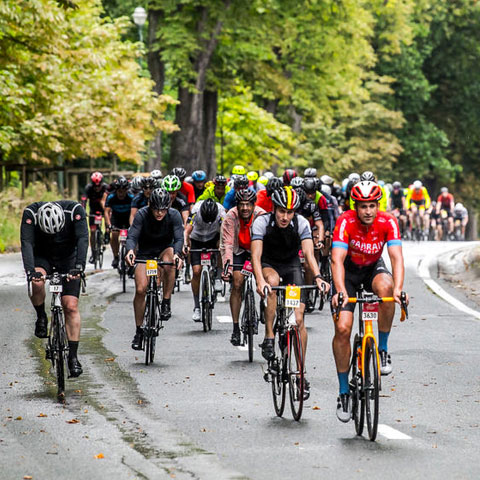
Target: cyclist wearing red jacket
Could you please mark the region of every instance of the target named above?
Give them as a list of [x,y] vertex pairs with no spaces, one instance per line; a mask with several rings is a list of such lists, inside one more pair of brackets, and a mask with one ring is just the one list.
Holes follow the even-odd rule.
[[[379,210],[379,201],[382,196],[382,190],[376,183],[369,181],[361,181],[353,186],[351,196],[355,202],[355,210],[349,210],[342,214],[337,221],[333,237],[332,262],[332,271],[334,286],[332,305],[334,309],[338,304],[338,292],[343,292],[345,299],[338,319],[334,320],[335,324],[335,333],[332,344],[340,387],[339,396],[337,400],[337,417],[345,423],[351,419],[351,404],[348,380],[349,363],[351,354],[350,338],[353,321],[354,304],[348,304],[348,297],[355,297],[357,287],[363,283],[366,290],[382,297],[394,297],[399,304],[404,280],[404,265],[401,240],[398,224],[393,215]],[[388,353],[387,343],[392,324],[395,308],[393,303],[381,303],[379,310],[379,351],[382,375],[388,375],[392,370],[391,359]],[[381,256],[386,243],[393,270],[393,277],[386,267]]]
[[273,212],[273,203],[271,197],[272,193],[276,190],[282,187],[282,181],[276,177],[271,177],[268,181],[265,189],[257,192],[257,198],[256,205],[261,208],[267,212]]

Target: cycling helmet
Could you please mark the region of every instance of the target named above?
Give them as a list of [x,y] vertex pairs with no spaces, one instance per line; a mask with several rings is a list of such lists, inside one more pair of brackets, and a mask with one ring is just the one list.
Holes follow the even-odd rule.
[[314,179],[316,183],[315,189],[318,191],[320,191],[321,190],[322,182],[320,178],[316,178]]
[[263,185],[266,186],[269,180],[265,175],[263,175],[258,178],[258,182]]
[[246,175],[247,172],[245,167],[240,165],[235,165],[232,169],[232,175]]
[[296,210],[300,205],[300,198],[297,192],[292,188],[287,186],[280,189],[274,191],[271,197],[274,205],[278,207],[284,208],[288,210]]
[[128,181],[124,176],[120,176],[115,182],[115,188],[118,189],[128,189],[129,185]]
[[227,180],[226,177],[220,174],[218,174],[214,177],[213,181],[214,185],[220,186],[224,186],[227,184]]
[[440,191],[442,193],[448,193],[448,188],[446,187],[442,187]]
[[205,181],[207,177],[206,173],[202,170],[197,170],[192,173],[192,180],[198,182]]
[[382,191],[379,185],[373,182],[369,181],[361,181],[354,185],[351,192],[351,197],[354,201],[367,202],[377,201],[381,199],[382,195]]
[[463,211],[464,207],[462,203],[459,202],[455,205],[454,210],[455,211],[460,212],[458,211]]
[[192,176],[187,176],[184,181],[187,183],[192,184],[193,184],[193,180]]
[[273,177],[268,180],[268,182],[266,186],[267,196],[271,196],[274,191],[280,188],[282,188],[282,183],[280,179],[276,177]]
[[283,182],[286,186],[290,185],[292,179],[296,177],[297,175],[296,171],[292,169],[286,169],[283,174]]
[[142,189],[143,185],[144,177],[140,176],[142,175],[137,175],[135,176],[134,176],[131,182],[131,186],[134,191],[138,192]]
[[306,177],[303,184],[303,190],[304,188],[305,192],[311,194],[311,193],[315,193],[317,189],[317,184],[316,179],[311,177]]
[[162,174],[160,170],[158,169],[154,169],[150,174],[151,176],[157,180],[161,179],[162,178]]
[[327,194],[327,195],[331,195],[332,194],[332,190],[330,186],[325,184],[321,185],[321,192]]
[[303,207],[307,200],[306,192],[305,191],[302,187],[298,187],[296,188],[292,187],[295,191],[297,194],[299,198],[299,207]]
[[167,192],[175,192],[181,189],[181,183],[179,178],[175,175],[168,175],[163,179],[162,186]]
[[413,184],[413,188],[417,190],[422,188],[423,186],[422,182],[419,180],[415,180]]
[[237,176],[234,180],[234,186],[235,190],[243,189],[248,187],[249,182],[248,178],[244,175],[239,175],[241,176]]
[[249,171],[247,174],[247,179],[248,177],[249,181],[255,182],[257,181],[259,176],[257,172],[255,171]]
[[242,202],[244,202],[255,203],[257,199],[257,196],[255,191],[251,189],[242,189],[235,192],[235,199],[237,203]]
[[200,213],[203,221],[210,224],[214,222],[217,218],[218,214],[218,206],[216,202],[212,198],[208,198],[202,202],[200,209]]
[[313,177],[313,178],[317,176],[317,169],[312,167],[308,167],[310,168],[306,168],[304,172],[304,177]]
[[149,199],[149,205],[151,209],[156,210],[164,210],[169,208],[171,202],[170,195],[166,189],[162,188],[156,188],[152,193]]
[[37,213],[37,218],[40,229],[45,233],[50,234],[54,234],[60,232],[63,228],[65,224],[65,214],[63,208],[57,203],[51,202],[47,202],[40,207]]
[[401,187],[401,183],[398,181],[394,181],[392,187],[393,185],[393,189],[400,189]]
[[150,176],[148,177],[144,177],[142,180],[142,188],[145,189],[149,188],[153,190],[154,189],[157,187],[157,181],[154,177]]
[[275,176],[273,172],[269,171],[268,171],[263,174],[268,180],[269,180]]
[[360,181],[361,181],[360,175],[357,173],[351,173],[348,177],[349,182],[356,183]]
[[322,175],[320,178],[321,182],[326,185],[333,186],[334,182],[333,178],[328,175]]
[[91,179],[92,183],[99,186],[103,179],[103,174],[97,171],[93,173],[92,172]]
[[173,168],[171,174],[177,176],[180,180],[182,183],[187,175],[187,174],[185,169],[181,167],[175,167],[177,168]]
[[376,180],[375,175],[370,171],[366,171],[361,174],[360,179],[362,181],[368,181],[375,182]]
[[304,179],[301,177],[298,176],[293,178],[290,184],[293,188],[297,189],[302,187],[304,183]]

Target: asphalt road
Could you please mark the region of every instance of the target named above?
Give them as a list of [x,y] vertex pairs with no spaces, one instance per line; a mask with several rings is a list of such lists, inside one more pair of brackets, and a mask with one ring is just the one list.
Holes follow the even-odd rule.
[[0,256],[1,339],[0,412],[0,478],[5,479],[106,478],[248,478],[255,479],[298,478],[380,478],[478,478],[478,443],[480,439],[480,378],[479,321],[456,310],[426,288],[416,272],[418,261],[429,254],[455,247],[451,243],[405,244],[407,272],[406,288],[411,297],[410,319],[402,325],[396,318],[389,345],[394,367],[393,375],[383,378],[380,405],[380,433],[375,443],[355,435],[353,423],[341,424],[335,417],[337,382],[331,349],[332,321],[326,312],[308,315],[309,344],[306,364],[312,391],[300,422],[294,422],[287,407],[283,419],[274,415],[270,386],[262,380],[265,364],[257,347],[253,364],[248,363],[247,352],[230,345],[229,303],[217,303],[213,330],[206,334],[191,320],[192,298],[187,286],[173,296],[173,316],[159,336],[155,364],[145,367],[142,354],[129,348],[134,331],[132,303],[133,282],[129,283],[126,294],[121,294],[118,276],[110,270],[88,276],[88,294],[81,298],[83,329],[79,353],[85,372],[81,378],[68,380],[67,404],[56,402],[54,380],[43,357],[43,341],[33,336],[34,309],[28,303],[18,255]]

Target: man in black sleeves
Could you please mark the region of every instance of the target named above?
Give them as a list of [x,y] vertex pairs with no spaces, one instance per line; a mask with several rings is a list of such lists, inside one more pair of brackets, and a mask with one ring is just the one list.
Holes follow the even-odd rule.
[[65,315],[67,335],[69,342],[69,352],[68,365],[71,377],[78,377],[82,372],[82,367],[77,358],[81,321],[78,306],[78,300],[80,289],[80,274],[85,268],[88,245],[88,228],[84,209],[78,202],[62,200],[57,202],[36,202],[26,207],[23,213],[21,228],[21,247],[24,266],[28,278],[32,280],[32,292],[31,301],[37,313],[37,318],[35,326],[35,335],[40,338],[44,338],[48,336],[47,326],[48,322],[45,310],[45,282],[42,277],[53,272],[53,268],[60,273],[72,273],[72,278],[63,280],[62,305]]
[[[149,205],[140,209],[135,216],[133,223],[129,230],[126,246],[127,252],[126,260],[130,265],[134,264],[135,258],[146,260],[159,257],[163,262],[178,262],[178,269],[182,266],[181,254],[183,247],[184,236],[183,221],[179,212],[170,207],[170,195],[164,188],[157,188],[150,194]],[[136,291],[133,303],[136,327],[136,332],[131,345],[134,350],[142,350],[142,325],[145,306],[145,299],[147,287],[146,265],[141,263],[136,265],[135,274],[135,281]],[[163,282],[163,298],[161,306],[161,319],[164,321],[169,319],[171,315],[170,301],[175,281],[175,266],[165,266],[158,269],[160,278]],[[135,255],[135,250],[138,245],[138,250]]]

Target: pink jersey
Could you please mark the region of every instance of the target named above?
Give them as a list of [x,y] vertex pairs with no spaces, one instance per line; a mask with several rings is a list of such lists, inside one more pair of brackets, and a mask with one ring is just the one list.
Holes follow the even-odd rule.
[[337,220],[333,236],[333,248],[342,248],[348,251],[347,254],[351,259],[353,263],[361,267],[371,265],[377,262],[382,254],[386,242],[388,247],[402,244],[397,220],[389,213],[378,211],[377,215],[372,225],[367,227],[360,222],[358,218],[355,210],[349,210],[341,215]]

